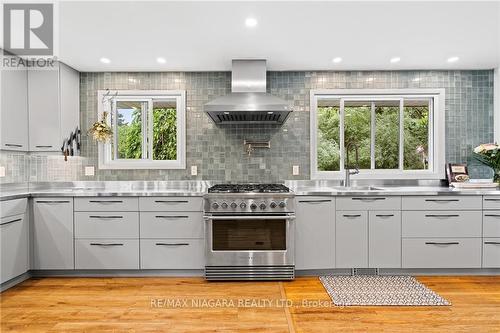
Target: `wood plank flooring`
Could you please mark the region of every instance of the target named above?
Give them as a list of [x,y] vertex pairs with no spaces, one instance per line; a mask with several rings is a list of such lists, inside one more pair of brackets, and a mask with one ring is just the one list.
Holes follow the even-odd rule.
[[207,282],[200,278],[33,278],[0,294],[0,332],[266,332],[453,332],[500,332],[500,276],[488,277],[449,276],[445,277],[417,277],[420,281],[452,302],[452,307],[334,307],[329,304],[330,300],[317,277],[303,277],[290,282]]

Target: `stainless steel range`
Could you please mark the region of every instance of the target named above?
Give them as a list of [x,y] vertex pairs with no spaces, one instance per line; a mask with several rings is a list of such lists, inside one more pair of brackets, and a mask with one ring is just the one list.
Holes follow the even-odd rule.
[[290,280],[294,278],[294,232],[295,222],[294,195],[286,186],[279,184],[225,184],[213,186],[209,189],[204,201],[206,242],[206,256],[205,277],[209,280]]

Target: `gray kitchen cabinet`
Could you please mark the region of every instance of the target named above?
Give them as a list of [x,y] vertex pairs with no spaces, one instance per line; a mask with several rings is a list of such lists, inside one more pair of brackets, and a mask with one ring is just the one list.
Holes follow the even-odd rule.
[[402,209],[405,210],[454,210],[482,210],[482,200],[481,196],[461,196],[456,195],[454,196],[404,196],[402,199]]
[[204,239],[177,239],[141,239],[140,243],[141,269],[204,269]]
[[54,69],[32,69],[28,70],[28,93],[29,127],[29,151],[60,151],[64,141],[79,125],[79,73],[62,63],[57,63]]
[[85,211],[89,212],[112,211],[118,212],[133,211],[138,211],[139,207],[138,198],[134,197],[79,197],[81,198],[76,198],[74,203],[75,207],[75,211]]
[[79,239],[75,240],[75,265],[76,269],[139,269],[139,239],[98,239]]
[[203,212],[140,212],[140,232],[141,238],[189,238],[202,239],[204,236],[204,227]]
[[28,260],[28,228],[26,218],[26,214],[21,214],[2,218],[0,219],[0,249],[1,253],[0,278],[0,283],[3,283],[28,271],[29,267]]
[[401,196],[355,196],[353,197],[338,197],[336,200],[336,205],[338,210],[355,210],[359,211],[364,210],[401,210]]
[[122,212],[74,212],[75,226],[75,238],[139,238],[139,212]]
[[186,212],[191,211],[203,211],[203,197],[139,197],[139,207],[140,211],[182,211]]
[[368,249],[369,257],[368,262],[370,268],[401,268],[401,211],[370,211],[369,214],[368,236],[369,250]]
[[500,210],[500,196],[484,196],[483,199],[483,209],[486,210]]
[[407,238],[418,237],[481,237],[481,231],[482,217],[481,211],[443,211],[437,210],[435,211],[403,211],[403,218],[402,236]]
[[7,150],[24,151],[28,151],[28,101],[27,97],[28,89],[28,70],[21,67],[15,70],[2,69],[1,76],[1,106],[0,143],[1,141],[0,149]]
[[335,258],[336,268],[364,268],[368,267],[368,211],[337,211],[336,215],[335,246]]
[[483,245],[482,268],[500,268],[500,238],[483,238]]
[[500,210],[494,211],[495,210],[491,211],[484,211],[483,214],[483,237],[500,237]]
[[74,251],[73,212],[73,198],[63,197],[50,197],[46,198],[35,198],[33,202],[33,265],[34,269],[74,269]]
[[296,248],[295,255],[296,269],[330,269],[335,267],[335,201],[333,197],[312,197],[307,196],[296,198],[297,204],[296,212],[295,243]]

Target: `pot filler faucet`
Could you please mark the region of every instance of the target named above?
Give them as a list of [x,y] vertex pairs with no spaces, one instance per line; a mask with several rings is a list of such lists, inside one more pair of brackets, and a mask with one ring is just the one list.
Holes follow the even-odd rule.
[[[346,165],[345,172],[344,187],[351,187],[351,181],[350,179],[351,175],[359,174],[359,145],[354,142],[351,142],[346,145],[345,150],[346,148],[346,158],[345,167]],[[349,149],[354,146],[355,152],[355,164],[354,169],[351,168],[349,162]]]

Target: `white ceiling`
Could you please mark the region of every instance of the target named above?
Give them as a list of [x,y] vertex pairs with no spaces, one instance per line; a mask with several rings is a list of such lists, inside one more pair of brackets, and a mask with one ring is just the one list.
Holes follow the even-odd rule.
[[[232,58],[267,58],[269,70],[335,70],[438,69],[484,69],[498,67],[500,63],[500,3],[496,1],[484,2],[473,1],[421,2],[382,2],[378,1],[360,2],[261,2],[146,2],[142,1],[82,2],[69,1],[59,3],[59,55],[62,60],[81,71],[197,71],[230,70]],[[255,28],[247,28],[244,22],[247,17],[255,17],[259,22]],[[451,64],[445,61],[452,56],[458,56],[460,60]],[[389,59],[396,56],[402,58],[398,64],[391,64]],[[111,64],[103,64],[98,60],[102,57],[110,58]],[[336,64],[332,63],[333,57],[343,57],[343,62]],[[156,57],[165,57],[166,64],[157,64]]]

